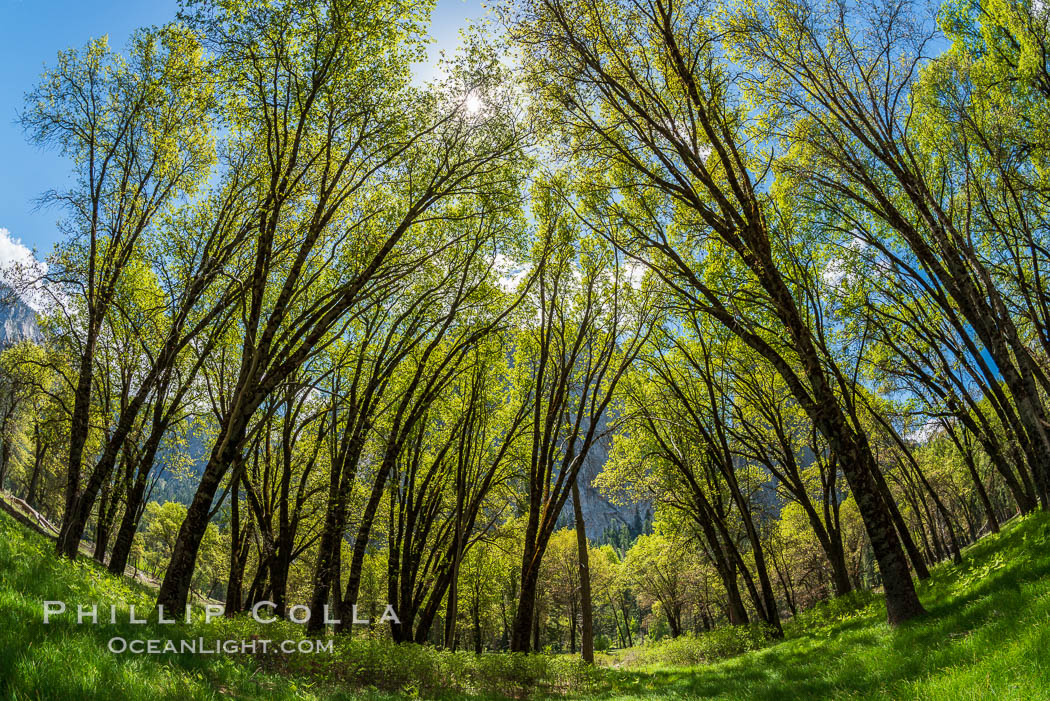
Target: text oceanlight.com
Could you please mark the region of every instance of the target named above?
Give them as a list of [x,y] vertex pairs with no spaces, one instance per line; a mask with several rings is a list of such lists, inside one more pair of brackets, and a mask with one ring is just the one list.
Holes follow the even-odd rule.
[[107,646],[110,652],[117,654],[129,653],[134,654],[261,654],[275,653],[294,654],[329,653],[333,652],[333,640],[308,639],[294,640],[276,640],[262,639],[240,640],[205,640],[204,638],[175,640],[171,639],[134,639],[130,640],[120,637],[110,638]]

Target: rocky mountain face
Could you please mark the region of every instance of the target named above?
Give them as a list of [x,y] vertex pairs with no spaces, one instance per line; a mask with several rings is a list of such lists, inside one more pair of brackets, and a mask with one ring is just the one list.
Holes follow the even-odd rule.
[[10,346],[26,340],[37,342],[43,339],[38,326],[35,311],[24,302],[12,291],[8,289],[0,291],[0,347]]
[[[579,474],[580,499],[588,536],[592,543],[602,544],[611,542],[618,546],[623,542],[630,543],[640,534],[649,530],[653,520],[653,508],[651,503],[645,502],[628,504],[623,506],[614,503],[601,494],[600,490],[593,483],[607,460],[612,440],[611,436],[604,436],[592,449]],[[571,504],[568,512],[572,514]]]
[[[606,463],[612,446],[612,437],[608,431],[607,421],[603,421],[602,434],[589,453],[582,467],[578,478],[581,505],[588,538],[592,543],[601,544],[610,543],[618,547],[626,546],[640,534],[649,531],[653,520],[653,505],[647,502],[618,505],[604,496],[594,482]],[[560,525],[570,527],[574,526],[574,512],[570,497],[560,517]]]

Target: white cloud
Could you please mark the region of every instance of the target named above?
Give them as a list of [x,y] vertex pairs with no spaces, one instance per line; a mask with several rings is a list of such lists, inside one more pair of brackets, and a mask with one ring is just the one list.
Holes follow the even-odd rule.
[[22,298],[28,305],[38,311],[47,303],[46,295],[41,288],[42,283],[40,279],[48,270],[47,262],[36,259],[33,251],[12,235],[8,229],[0,227],[0,282],[19,290]]
[[923,444],[936,435],[944,430],[941,420],[937,418],[930,417],[921,425],[915,429],[905,433],[904,437],[916,443]]
[[[822,273],[823,282],[830,287],[836,287],[852,272],[846,254],[833,256],[827,263]],[[849,241],[844,245],[844,250],[853,253],[862,253],[867,250],[869,244],[854,231]]]
[[643,279],[647,269],[646,264],[638,260],[629,257],[624,263],[624,267],[626,274],[626,281],[635,289],[641,289]]
[[497,253],[493,259],[493,265],[499,276],[498,285],[506,292],[511,292],[517,289],[521,282],[525,279],[529,272],[530,267],[517,262],[513,260],[501,253]]
[[846,272],[845,266],[843,262],[840,258],[832,258],[826,265],[822,273],[822,279],[825,285],[832,288],[837,287],[840,283],[845,278]]
[[0,268],[6,269],[13,265],[19,263],[30,263],[35,259],[32,250],[25,246],[20,240],[13,237],[8,229],[0,227]]

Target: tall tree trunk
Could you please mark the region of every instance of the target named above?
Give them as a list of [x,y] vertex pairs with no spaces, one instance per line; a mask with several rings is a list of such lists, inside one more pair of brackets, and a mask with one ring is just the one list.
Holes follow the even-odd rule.
[[473,625],[474,651],[479,656],[482,652],[482,631],[480,619],[480,606],[477,598],[480,592],[475,592],[475,602],[471,609]]
[[523,562],[521,578],[521,589],[519,593],[519,601],[511,632],[511,650],[517,652],[530,652],[530,638],[539,639],[539,625],[535,610],[538,579],[538,567],[533,566],[532,562],[535,555],[535,549],[527,540],[523,555]]
[[28,488],[26,499],[27,504],[33,508],[37,508],[37,492],[46,452],[46,448],[41,439],[40,422],[34,421],[34,461],[33,468]]
[[59,555],[75,558],[79,548],[79,541],[83,531],[83,525],[78,530],[74,528],[75,536],[70,536],[70,520],[74,515],[74,506],[79,493],[84,450],[87,440],[89,428],[90,399],[93,375],[93,364],[99,330],[100,320],[90,317],[86,335],[84,352],[80,359],[77,382],[74,392],[74,404],[70,419],[69,454],[67,465],[67,477],[65,486],[63,520],[56,543],[56,551]]
[[534,612],[532,619],[533,621],[533,631],[532,648],[537,651],[541,649],[540,619],[538,614]]
[[245,433],[248,416],[243,414],[232,423],[225,436],[221,435],[202,474],[197,490],[178,533],[172,555],[158,594],[157,603],[169,611],[184,611],[188,599],[198,553],[211,513],[212,503],[220,485],[229,468],[238,457]]
[[617,608],[610,594],[608,596],[610,608],[616,629],[618,640],[620,647],[626,647],[626,640],[620,625],[620,619],[617,612]]
[[448,601],[444,634],[444,641],[445,647],[455,651],[455,645],[458,611],[458,597],[459,593],[458,584],[460,565],[463,548],[463,488],[461,475],[457,474],[456,484],[457,498],[453,542],[451,548],[450,578],[449,582]]
[[259,559],[255,574],[246,594],[242,599],[242,610],[248,610],[257,602],[264,600],[269,572],[269,560],[263,552],[259,552]]
[[[359,593],[363,565],[374,520],[392,464],[392,459],[385,459],[377,472],[369,500],[366,504],[354,543],[351,560],[344,597],[344,609],[349,610],[357,601]],[[343,615],[341,623],[336,626],[336,632],[345,632],[349,630],[352,623]]]
[[909,495],[919,521],[921,529],[923,522],[922,516],[925,515],[925,523],[930,535],[935,556],[935,562],[946,558],[946,548],[941,540],[938,528],[929,506],[925,493],[909,477],[910,487],[904,490],[905,494]]
[[961,442],[955,430],[949,425],[945,429],[962,456],[972,480],[991,532],[997,534],[1000,530],[1000,526],[986,488],[976,466],[974,455],[971,445],[969,435],[965,433]]
[[953,518],[941,499],[927,479],[916,461],[912,459],[910,462],[923,487],[929,494],[934,503],[937,510],[943,521],[948,532],[951,554],[955,563],[961,562],[961,551],[956,532],[956,528],[953,522]]
[[967,456],[965,460],[981,504],[991,532],[997,534],[1000,530],[1000,525],[986,489],[973,461],[971,456]]
[[105,554],[108,546],[111,529],[120,501],[119,496],[116,492],[116,487],[111,481],[104,493],[104,497],[99,505],[95,533],[95,545],[92,559],[105,566]]
[[[306,625],[307,632],[314,634],[322,632],[326,626],[322,615],[323,607],[329,604],[336,574],[336,558],[342,543],[343,527],[344,523],[340,517],[340,497],[335,494],[337,478],[333,477],[333,486],[330,493],[328,506],[325,512],[325,518],[319,543],[310,602],[310,615]],[[342,615],[341,606],[333,606],[337,619]]]
[[142,513],[143,501],[146,481],[137,479],[128,493],[125,508],[110,557],[109,572],[116,574],[123,574],[125,570]]
[[242,532],[240,513],[240,497],[239,492],[240,480],[239,475],[235,475],[231,491],[231,538],[229,575],[227,583],[224,616],[231,617],[243,609],[243,581],[249,549],[248,537],[250,530],[250,521]]
[[854,440],[844,445],[834,446],[837,454],[841,456],[845,473],[867,531],[882,576],[886,599],[887,614],[890,625],[895,625],[925,612],[915,591],[904,550],[900,547],[904,536],[899,536],[891,516],[891,510],[881,495],[873,475],[879,470],[869,451]]
[[577,540],[581,597],[581,651],[584,662],[594,664],[593,616],[589,562],[589,548],[582,508],[580,501],[580,490],[575,480],[572,487],[572,498],[574,509],[576,536]]
[[873,475],[878,489],[882,495],[893,523],[918,579],[923,580],[930,578],[930,573],[927,565],[917,547],[904,519],[881,472],[876,465]]
[[[341,621],[350,612],[343,610],[343,597],[339,580],[342,544],[346,526],[347,510],[356,471],[357,461],[364,443],[363,435],[356,433],[337,468],[331,470],[328,499],[325,512],[325,518],[319,544],[310,603],[310,616],[306,626],[307,631],[314,634],[321,632],[325,626],[322,614],[323,608],[331,600],[335,619]],[[352,411],[351,418],[357,415]]]
[[[67,557],[74,558],[99,492],[113,475],[119,456],[123,454],[123,447],[143,406],[149,397],[159,375],[169,361],[165,358],[152,366],[132,399],[121,411],[115,428],[105,441],[102,453],[92,469],[87,482],[71,502],[64,517],[59,546]],[[157,392],[158,412],[167,386],[163,383]]]
[[[456,651],[456,643],[455,645],[458,611],[458,575],[454,573],[451,577],[448,592],[445,623],[443,634],[444,647],[452,651]],[[455,565],[453,565],[453,570],[455,570]]]
[[680,612],[672,607],[668,607],[667,613],[667,617],[671,632],[671,638],[678,638],[681,634]]
[[[570,608],[569,624],[570,644],[570,654],[575,655],[576,651],[577,627],[579,625],[578,614],[574,599]],[[560,634],[558,639],[560,640]]]
[[741,516],[747,533],[752,545],[752,552],[761,590],[763,617],[766,623],[773,627],[772,638],[783,638],[783,630],[773,588],[769,575],[764,550],[749,511],[746,507],[741,494],[737,493],[738,502],[738,508],[743,509]]
[[808,498],[796,500],[802,507],[806,514],[812,529],[831,567],[832,581],[835,597],[844,595],[852,590],[849,578],[845,556],[840,534],[836,531],[830,530],[821,522],[819,515]]
[[841,596],[851,591],[852,587],[849,579],[848,568],[843,546],[840,537],[831,541],[831,550],[826,553],[831,564],[832,568],[832,580],[834,589],[836,596]]
[[624,623],[624,627],[626,634],[628,647],[633,647],[633,637],[630,625],[630,619],[627,602],[625,598],[621,596],[621,611],[623,615]]
[[287,593],[289,572],[291,564],[294,545],[295,525],[287,521],[287,516],[284,516],[284,523],[280,523],[270,570],[270,580],[276,615],[283,618],[287,617],[288,599]]
[[429,637],[430,630],[437,615],[442,600],[450,585],[450,568],[438,576],[427,601],[418,614],[414,638],[417,643],[422,644],[426,642]]
[[8,432],[6,419],[3,426],[0,430],[0,491],[5,483],[10,462],[11,445]]
[[137,469],[135,480],[127,491],[125,509],[117,535],[110,557],[109,572],[116,574],[123,574],[127,564],[134,538],[144,511],[145,492],[156,449],[147,450]]

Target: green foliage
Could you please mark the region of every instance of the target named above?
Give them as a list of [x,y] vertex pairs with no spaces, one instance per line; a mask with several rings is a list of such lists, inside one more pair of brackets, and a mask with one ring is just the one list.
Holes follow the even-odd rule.
[[[180,607],[189,584],[206,598],[223,590],[293,604],[330,600],[332,583],[369,610],[392,597],[410,625],[337,638],[331,656],[122,656],[105,653],[106,636],[253,638],[259,625],[246,617],[168,627],[35,625],[44,598],[152,608],[153,592],[101,574],[92,564],[52,562],[48,542],[1,521],[0,557],[0,696],[100,697],[545,695],[712,696],[1033,696],[1046,689],[1048,517],[1019,520],[958,558],[958,548],[1013,514],[1047,504],[1046,398],[1050,316],[1045,300],[1050,105],[1046,6],[1000,0],[947,0],[937,20],[948,41],[927,59],[934,16],[889,0],[878,9],[802,0],[693,3],[508,0],[505,45],[472,30],[432,84],[415,85],[411,65],[423,58],[431,1],[186,0],[178,23],[134,33],[122,57],[101,40],[61,54],[28,97],[21,122],[31,140],[56,148],[72,162],[73,189],[43,198],[66,207],[65,239],[49,261],[63,302],[41,320],[45,345],[8,349],[0,359],[0,485],[17,486],[46,516],[65,519],[60,551],[72,557],[86,532],[102,557],[120,515],[140,514],[128,488],[165,469],[198,490],[190,505],[148,503],[131,563],[165,579],[163,601]],[[653,504],[656,532],[590,552],[597,648],[628,647],[605,661],[640,672],[598,670],[551,652],[575,645],[583,600],[577,532],[557,529],[575,479],[608,428],[616,437],[597,484],[613,499]],[[885,581],[891,621],[920,615],[902,548],[878,536],[894,530],[917,541],[907,557],[914,568],[956,554],[919,588],[931,615],[893,630],[881,622],[882,595],[864,590],[807,608],[832,593]],[[514,649],[543,648],[534,656],[470,654],[505,647],[511,630]],[[191,436],[210,454],[202,473],[189,464]],[[300,628],[281,621],[266,633],[306,641]],[[443,641],[448,650],[390,643],[393,639]],[[789,610],[785,642],[771,641]],[[539,175],[533,155],[558,172]]]
[[[171,556],[179,530],[186,515],[187,509],[183,504],[171,501],[162,503],[150,502],[146,505],[140,539],[145,555],[144,562],[145,568],[157,575],[162,573]],[[207,594],[211,589],[215,581],[223,572],[229,548],[229,534],[220,535],[218,526],[214,523],[209,523],[201,543],[200,566],[195,570],[194,586]]]
[[[786,641],[729,660],[699,668],[652,667],[642,671],[620,671],[607,677],[619,699],[640,697],[757,699],[815,698],[946,699],[1012,699],[1045,698],[1050,684],[1050,629],[1044,624],[1050,614],[1050,553],[1038,545],[1050,538],[1050,516],[1039,514],[1010,522],[1000,534],[989,536],[966,550],[963,566],[943,565],[934,570],[932,579],[918,587],[929,615],[893,630],[880,615],[881,598],[873,594],[854,594],[820,606],[785,625]],[[995,565],[999,552],[1005,565]]]
[[[120,616],[126,616],[126,604],[151,605],[149,591],[102,572],[92,563],[54,562],[48,541],[0,514],[0,693],[4,698],[211,699],[222,693],[237,698],[499,698],[503,697],[690,698],[778,699],[793,698],[1043,698],[1050,685],[1050,630],[1045,623],[1050,616],[1050,516],[1039,514],[1016,520],[968,549],[963,566],[942,565],[920,590],[930,615],[894,630],[881,619],[877,594],[854,594],[819,606],[784,625],[788,640],[769,645],[757,628],[727,628],[650,645],[627,655],[601,656],[607,667],[588,668],[571,656],[454,653],[415,645],[396,645],[384,640],[358,639],[337,642],[331,656],[294,655],[240,660],[223,656],[117,656],[105,650],[110,636],[162,637],[155,624],[141,626],[41,625],[41,602],[48,599],[117,601]],[[256,626],[249,619],[240,618],[207,626],[177,627],[179,635],[218,638],[249,638]],[[302,629],[280,622],[267,630],[267,636],[297,638]]]
[[845,595],[821,602],[810,609],[802,612],[785,625],[785,633],[790,637],[799,637],[805,635],[816,637],[831,637],[841,625],[864,618],[876,618],[882,604],[881,597],[869,590],[855,590]]
[[[202,624],[199,610],[192,625],[128,624],[128,606],[136,606],[136,617],[153,610],[153,591],[104,572],[91,561],[57,561],[51,556],[52,543],[36,533],[29,533],[5,514],[0,514],[0,697],[47,699],[212,699],[225,692],[242,699],[396,698],[465,695],[524,697],[536,694],[575,692],[595,687],[601,674],[574,656],[454,653],[418,645],[395,645],[387,640],[370,638],[337,640],[332,653],[283,655],[119,655],[108,652],[107,641],[115,635],[131,639],[203,637],[207,644],[220,640],[247,640],[260,635],[260,625],[245,616]],[[75,625],[75,617],[57,617],[45,626],[42,622],[42,601],[99,602],[101,619],[111,602],[116,604],[118,625]],[[265,638],[276,640],[304,638],[302,627],[280,620],[264,628]]]
[[702,665],[737,656],[767,646],[769,636],[764,624],[756,624],[741,626],[722,626],[698,634],[687,633],[675,638],[668,638],[649,645],[629,649],[610,656],[609,663],[615,666],[642,667],[656,665],[685,666]]
[[405,697],[423,696],[429,698],[454,692],[485,697],[531,697],[535,695],[586,691],[596,687],[600,679],[600,671],[584,663],[576,656],[513,653],[476,655],[471,652],[451,652],[420,645],[396,645],[386,640],[364,639],[337,643],[334,657],[320,665],[307,656],[288,657],[283,673],[304,674],[341,688],[372,689],[397,693]]
[[[107,650],[108,639],[118,636],[130,639],[213,636],[221,632],[217,626],[166,626],[129,624],[129,606],[136,606],[136,617],[153,610],[153,591],[104,572],[94,562],[57,560],[52,556],[53,542],[26,530],[5,514],[0,515],[0,696],[7,698],[59,699],[215,699],[217,689],[236,688],[241,698],[307,699],[316,697],[293,682],[252,674],[252,669],[230,657],[210,655],[116,655]],[[57,618],[43,625],[42,604],[47,600],[99,604],[99,620],[106,619],[110,602],[117,606],[117,625],[75,625],[75,615]]]

